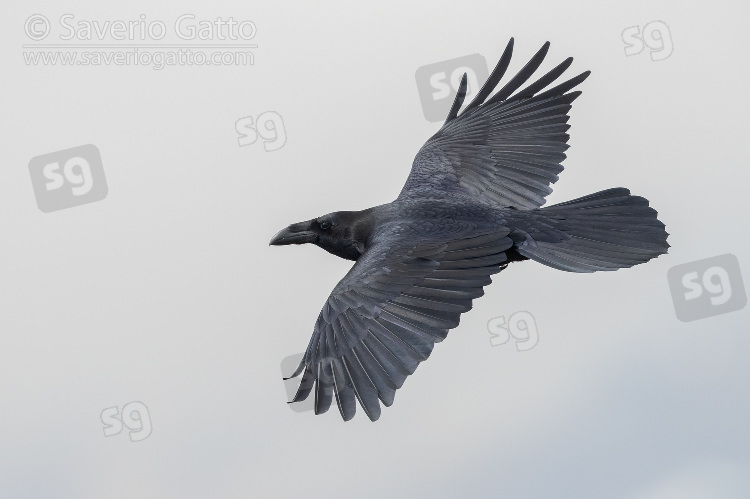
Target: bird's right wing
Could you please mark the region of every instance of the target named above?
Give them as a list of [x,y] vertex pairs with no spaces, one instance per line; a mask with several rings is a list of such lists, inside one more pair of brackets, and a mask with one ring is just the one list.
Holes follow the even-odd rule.
[[490,97],[507,69],[512,55],[513,43],[511,39],[495,69],[471,103],[458,115],[466,95],[467,81],[465,73],[445,123],[439,131],[425,143],[416,156],[409,177],[399,197],[419,196],[422,192],[432,196],[437,191],[457,191],[498,207],[514,207],[520,209],[533,209],[542,206],[562,168],[568,137],[568,113],[572,103],[582,92],[567,92],[579,84],[589,75],[588,71],[545,91],[572,63],[572,58],[567,59],[533,83],[516,92],[531,77],[541,64],[549,48],[548,41],[517,75]]
[[504,225],[478,227],[472,223],[449,222],[440,224],[434,222],[419,229],[391,224],[380,229],[374,242],[333,290],[316,321],[312,337],[301,364],[292,376],[303,375],[298,391],[292,402],[304,400],[314,389],[316,414],[327,412],[334,396],[344,421],[355,415],[357,399],[371,420],[378,420],[381,410],[378,399],[387,407],[392,404],[396,392],[421,361],[428,359],[435,343],[443,340],[450,329],[458,326],[460,315],[472,308],[472,300],[483,294],[483,287],[491,282],[490,275],[501,271],[507,259],[505,252],[513,244]]

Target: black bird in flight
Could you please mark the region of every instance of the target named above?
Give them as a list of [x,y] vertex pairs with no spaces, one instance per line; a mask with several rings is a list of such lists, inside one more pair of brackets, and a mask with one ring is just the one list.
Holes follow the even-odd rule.
[[419,150],[401,194],[393,202],[359,211],[340,211],[288,226],[273,237],[271,245],[312,243],[337,256],[357,262],[333,290],[318,317],[302,362],[290,377],[303,376],[293,402],[302,401],[314,390],[316,415],[328,411],[334,397],[344,421],[354,417],[357,399],[370,420],[376,421],[381,413],[380,402],[390,407],[397,390],[434,348],[472,307],[472,300],[483,295],[483,287],[511,262],[530,259],[553,268],[571,272],[611,271],[644,263],[668,251],[667,232],[646,198],[631,195],[627,188],[613,188],[540,209],[562,169],[568,138],[568,112],[581,91],[569,92],[587,78],[589,70],[545,91],[572,63],[571,57],[531,84],[520,90],[541,64],[550,46],[548,41],[518,73],[490,97],[509,65],[514,43],[511,39],[496,67],[470,104],[459,115],[468,87],[465,73],[443,127]]

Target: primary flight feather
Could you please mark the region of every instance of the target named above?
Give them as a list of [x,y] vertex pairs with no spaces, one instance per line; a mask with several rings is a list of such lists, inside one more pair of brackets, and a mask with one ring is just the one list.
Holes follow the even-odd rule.
[[443,127],[419,150],[401,194],[393,202],[360,211],[340,211],[287,227],[274,236],[270,245],[313,243],[334,255],[357,262],[333,290],[320,313],[302,361],[291,377],[303,376],[293,402],[303,401],[314,391],[316,415],[328,411],[334,400],[344,421],[353,418],[358,403],[372,421],[379,419],[382,405],[391,406],[396,391],[458,322],[492,278],[511,262],[530,259],[557,269],[574,272],[610,271],[641,264],[668,251],[667,232],[647,200],[619,187],[540,209],[562,169],[568,138],[568,112],[581,91],[570,92],[590,75],[588,71],[546,90],[572,63],[571,57],[522,89],[541,64],[550,46],[548,41],[518,73],[493,94],[510,63],[514,42],[512,38],[492,73],[470,104],[461,111],[467,86],[465,74]]

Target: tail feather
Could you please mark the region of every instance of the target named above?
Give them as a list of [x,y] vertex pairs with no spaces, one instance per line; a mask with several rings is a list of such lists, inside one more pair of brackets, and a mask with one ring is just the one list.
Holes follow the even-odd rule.
[[613,188],[559,204],[527,212],[526,228],[520,227],[516,241],[515,249],[520,255],[557,269],[574,272],[611,271],[643,263],[668,252],[667,234],[664,224],[658,220],[656,212],[645,198],[631,195],[629,190],[624,188]]

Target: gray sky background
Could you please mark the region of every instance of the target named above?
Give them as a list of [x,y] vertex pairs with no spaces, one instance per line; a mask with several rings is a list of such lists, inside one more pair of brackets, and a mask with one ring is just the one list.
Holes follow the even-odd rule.
[[[7,155],[0,182],[3,243],[0,262],[0,497],[12,498],[70,498],[421,497],[750,498],[749,308],[684,324],[676,319],[666,275],[671,266],[727,253],[735,254],[746,277],[750,275],[746,188],[749,181],[746,2],[618,2],[382,2],[366,7],[350,2],[130,2],[11,2],[1,23],[3,150]],[[620,185],[650,199],[670,233],[671,253],[634,269],[592,275],[563,273],[529,262],[508,267],[397,395],[395,403],[373,424],[362,413],[344,425],[335,408],[321,416],[289,410],[279,369],[281,358],[304,351],[321,305],[350,264],[313,247],[268,248],[269,237],[288,224],[337,210],[360,209],[391,201],[400,191],[418,147],[440,127],[423,118],[414,71],[427,64],[480,52],[492,68],[511,35],[517,43],[509,74],[518,70],[547,39],[553,43],[542,71],[573,55],[572,73],[593,70],[572,110],[570,151],[550,204]],[[33,66],[23,63],[24,21],[34,13],[55,20],[67,12],[79,20],[162,20],[169,25],[181,14],[253,20],[257,27],[255,63],[252,67]],[[27,166],[32,157],[85,144],[99,147],[109,190],[104,200],[47,214],[37,208]],[[486,322],[522,310],[533,313],[539,329],[539,345],[521,353],[510,343],[492,348]],[[626,58],[621,31],[657,20],[669,25],[674,51],[670,58],[653,63],[647,51]],[[236,120],[274,110],[282,116],[288,140],[281,150],[266,152],[261,142],[239,148]],[[100,412],[133,401],[145,403],[154,431],[145,441],[131,442],[126,432],[105,438]]]

